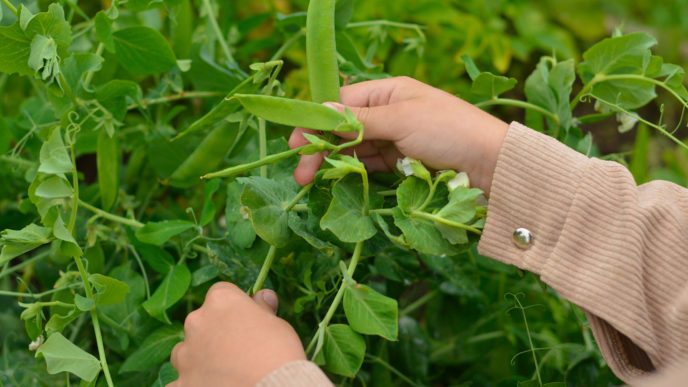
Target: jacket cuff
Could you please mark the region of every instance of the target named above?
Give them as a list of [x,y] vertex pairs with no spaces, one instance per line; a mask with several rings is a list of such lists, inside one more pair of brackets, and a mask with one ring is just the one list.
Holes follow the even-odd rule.
[[332,383],[320,368],[312,362],[305,360],[301,360],[288,363],[273,371],[256,384],[256,387],[301,387],[305,386],[314,387],[333,387]]

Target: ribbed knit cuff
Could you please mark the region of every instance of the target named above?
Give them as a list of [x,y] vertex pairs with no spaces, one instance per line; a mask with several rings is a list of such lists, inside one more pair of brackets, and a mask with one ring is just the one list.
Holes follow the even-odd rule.
[[255,387],[302,387],[306,386],[311,387],[333,387],[332,383],[320,368],[312,362],[303,360],[288,363],[264,377]]
[[[574,151],[552,138],[534,131],[514,121],[510,126],[499,155],[492,183],[485,228],[477,250],[483,255],[537,274],[541,274],[547,259],[551,254],[560,235],[579,180],[585,165],[590,161],[586,156]],[[512,235],[517,228],[527,228],[534,236],[531,247],[521,250],[512,242]]]

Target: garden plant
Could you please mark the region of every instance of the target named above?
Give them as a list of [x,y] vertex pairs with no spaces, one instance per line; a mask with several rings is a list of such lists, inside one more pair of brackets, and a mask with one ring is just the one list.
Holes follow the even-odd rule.
[[[280,315],[296,327],[309,357],[325,369],[337,385],[547,385],[593,385],[618,383],[598,353],[583,313],[529,274],[480,256],[475,249],[488,213],[487,201],[461,171],[435,171],[410,158],[399,159],[396,174],[370,174],[350,149],[361,142],[365,129],[350,111],[338,112],[322,103],[339,101],[340,85],[397,75],[419,75],[408,66],[429,55],[437,27],[383,18],[364,19],[378,5],[348,0],[229,2],[206,0],[1,1],[0,10],[0,298],[0,385],[165,385],[177,377],[168,359],[173,346],[183,339],[183,318],[202,303],[208,287],[218,280],[232,281],[251,295],[264,287],[275,289],[281,300]],[[652,52],[658,40],[644,31],[623,33],[619,28],[578,54],[559,29],[545,31],[552,38],[527,47],[528,31],[521,26],[514,35],[467,15],[528,14],[523,8],[502,4],[499,10],[469,6],[453,16],[465,26],[464,46],[435,68],[437,84],[449,73],[466,84],[456,93],[483,109],[495,109],[554,137],[585,154],[629,163],[639,183],[656,176],[686,183],[688,146],[680,137],[688,101],[683,68]],[[632,151],[603,153],[586,127],[605,124],[622,134],[639,128]],[[301,188],[292,177],[299,156],[320,152],[328,154],[313,182]],[[662,173],[649,176],[646,153],[659,143],[665,150]],[[285,139],[294,127],[314,129],[306,145],[290,150]],[[517,56],[536,57],[520,78],[506,76]],[[473,48],[474,27],[487,32],[482,43]],[[443,1],[423,1],[419,7],[430,11]],[[332,132],[351,134],[345,141]]]

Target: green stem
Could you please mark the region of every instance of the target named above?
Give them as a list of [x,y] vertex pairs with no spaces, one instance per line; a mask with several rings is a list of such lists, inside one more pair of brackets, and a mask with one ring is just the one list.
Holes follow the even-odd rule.
[[[95,70],[89,70],[86,75],[83,82],[82,86],[84,90],[88,90],[93,77],[95,72]],[[96,55],[101,56],[105,47],[103,43],[99,43],[96,50]],[[74,92],[76,93],[76,89]]]
[[416,383],[407,376],[379,357],[369,354],[364,355],[370,362],[377,363],[386,368],[410,386],[419,387],[422,386]]
[[[267,143],[266,124],[265,120],[261,118],[258,119],[259,149],[259,159],[263,159],[267,157]],[[263,178],[267,178],[267,164],[260,166],[260,176]]]
[[346,28],[356,28],[367,27],[378,26],[382,25],[392,27],[408,29],[421,30],[426,28],[421,25],[410,23],[405,23],[397,22],[386,20],[373,20],[375,21],[370,21],[352,22],[347,24]]
[[[184,99],[205,98],[213,98],[223,96],[227,93],[208,91],[183,91],[179,93],[162,97],[143,100],[141,104],[145,107],[152,105],[162,104],[175,101]],[[132,104],[127,107],[128,110],[134,109],[140,105],[136,104]]]
[[15,157],[4,155],[0,155],[0,161],[3,161],[14,164],[21,167],[28,168],[32,168],[36,166],[36,163],[28,160],[17,157]]
[[244,164],[232,167],[216,172],[207,174],[201,177],[203,179],[209,179],[219,177],[231,177],[265,165],[272,164],[296,155],[303,149],[309,146],[309,144],[291,150],[271,155],[251,163]]
[[204,8],[205,8],[211,27],[217,38],[223,51],[225,57],[228,62],[232,64],[237,64],[226,41],[216,20],[209,0],[202,0]]
[[531,335],[526,317],[525,310],[517,296],[512,294],[513,297],[518,306],[521,311],[525,326],[529,343],[535,366],[537,378],[540,386],[542,386],[542,382],[540,374],[539,367]]
[[57,292],[68,289],[71,289],[75,286],[68,286],[60,288],[53,289],[40,293],[27,293],[7,291],[0,290],[0,296],[19,297],[23,297],[37,299],[41,298],[45,296],[50,295]]
[[555,114],[539,106],[523,101],[513,99],[501,98],[495,98],[489,100],[477,103],[474,105],[480,108],[496,105],[511,106],[532,110],[537,112],[551,119],[558,125],[560,124],[559,117]]
[[262,266],[258,276],[251,291],[251,295],[255,294],[262,289],[265,279],[266,279],[270,269],[275,257],[277,249],[274,245],[271,245]]
[[410,215],[430,220],[453,227],[459,228],[468,231],[472,232],[480,236],[482,233],[479,229],[460,223],[451,221],[436,215],[430,213],[419,211],[412,211]]
[[314,183],[310,183],[302,188],[299,192],[290,202],[286,204],[283,208],[285,211],[289,211],[293,209],[298,203],[301,199],[307,195],[313,187]]
[[6,7],[17,16],[19,16],[17,8],[12,5],[9,1],[10,0],[1,0],[3,4],[5,4]]
[[[306,354],[310,353],[315,347],[316,349],[311,358],[314,358],[318,353],[322,345],[322,339],[324,336],[324,332],[335,313],[342,299],[347,286],[346,282],[342,281],[339,289],[323,320],[319,324],[316,333],[306,349]],[[363,242],[356,243],[352,258],[347,270],[347,275],[352,277],[359,262],[363,246]]]
[[44,258],[50,255],[49,249],[37,254],[29,259],[22,262],[10,268],[3,270],[0,274],[0,279],[26,267],[32,264],[36,261]]
[[285,42],[275,53],[270,59],[270,61],[275,61],[281,59],[288,49],[296,43],[297,41],[305,36],[305,30],[301,28],[301,30]]
[[382,190],[377,192],[377,194],[384,197],[385,196],[396,196],[397,190],[395,189],[393,190]]
[[425,304],[437,295],[438,291],[434,290],[429,292],[407,306],[399,312],[399,317],[404,317],[416,310]]
[[394,212],[393,213],[393,209],[389,208],[385,208],[381,209],[374,209],[369,212],[372,213],[376,213],[380,215],[387,216],[393,216]]
[[137,228],[140,228],[144,226],[144,224],[133,219],[126,218],[109,213],[103,210],[93,206],[85,202],[86,201],[79,200],[80,205],[101,217],[115,222]]

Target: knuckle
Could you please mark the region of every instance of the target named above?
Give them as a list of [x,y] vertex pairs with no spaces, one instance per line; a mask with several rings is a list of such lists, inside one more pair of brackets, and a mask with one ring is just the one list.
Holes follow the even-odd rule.
[[185,320],[184,325],[184,329],[187,334],[190,332],[194,331],[200,326],[201,322],[201,316],[199,310],[197,310],[188,314]]
[[225,301],[233,297],[242,292],[237,286],[231,283],[227,282],[217,282],[211,286],[206,295],[206,303],[214,304],[215,303]]
[[170,357],[170,361],[173,367],[178,371],[180,371],[181,366],[183,362],[182,355],[181,357],[183,350],[184,346],[184,342],[180,342],[175,345],[172,350]]

